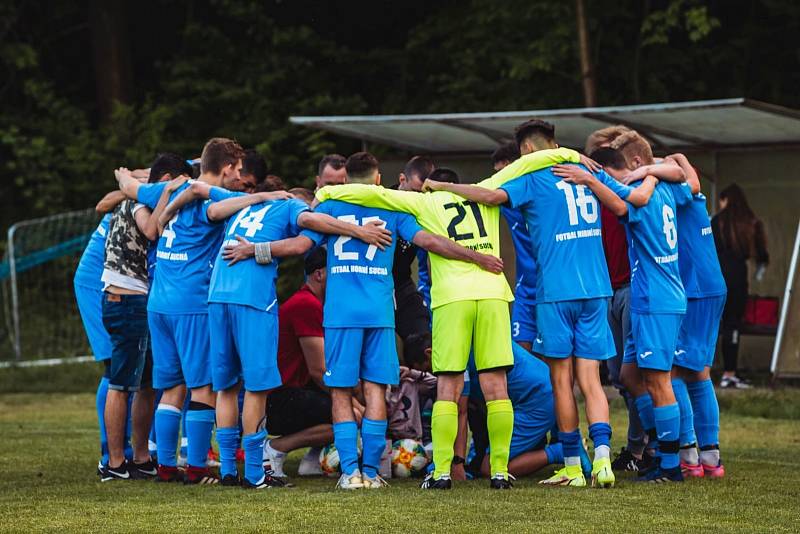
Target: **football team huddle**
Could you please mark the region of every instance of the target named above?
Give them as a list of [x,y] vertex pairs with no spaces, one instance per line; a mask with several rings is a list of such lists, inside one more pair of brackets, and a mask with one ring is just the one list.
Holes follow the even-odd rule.
[[[278,265],[284,257],[306,255],[306,276],[322,278],[324,364],[318,389],[329,397],[331,437],[340,463],[337,488],[383,488],[392,392],[411,372],[432,373],[433,388],[429,437],[432,459],[422,489],[450,489],[471,463],[470,476],[487,476],[492,489],[511,489],[515,478],[554,464],[559,467],[542,485],[612,487],[616,470],[637,471],[639,482],[681,482],[686,477],[724,477],[719,451],[719,409],[710,374],[726,292],[698,174],[682,153],[655,159],[648,141],[626,126],[612,126],[590,134],[583,154],[557,145],[554,125],[534,118],[515,128],[515,142],[501,147],[492,156],[495,174],[473,185],[463,184],[452,170],[433,168],[426,157],[411,158],[396,188],[382,187],[378,160],[367,152],[323,158],[319,172],[342,170],[340,180],[317,180],[317,190],[285,189],[279,178],[267,175],[263,159],[229,139],[213,138],[204,146],[197,173],[183,157],[162,153],[147,170],[116,169],[119,188],[100,201],[106,214],[83,255],[75,279],[76,298],[94,354],[106,364],[97,397],[102,456],[97,471],[103,481],[146,478],[261,489],[288,485],[270,436],[270,395],[286,382],[279,355]],[[608,372],[625,401],[631,428],[642,429],[614,461],[611,457],[609,403],[600,376]],[[397,287],[396,262],[410,250],[419,260],[421,292]],[[500,260],[501,217],[506,219],[516,254],[516,285],[511,291]],[[399,324],[417,302],[422,309],[422,332],[405,333]],[[593,459],[581,435],[576,386],[583,399]],[[208,459],[214,432],[219,453],[213,469]],[[296,418],[303,418],[305,407],[298,400]],[[307,258],[322,256],[310,269]]]

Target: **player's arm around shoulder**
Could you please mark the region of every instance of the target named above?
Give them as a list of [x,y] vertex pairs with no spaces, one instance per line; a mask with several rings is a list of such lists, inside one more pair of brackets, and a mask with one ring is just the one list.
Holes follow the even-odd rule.
[[582,185],[588,187],[607,208],[618,217],[622,217],[628,214],[628,207],[625,201],[595,176],[584,169],[575,165],[557,165],[553,167],[553,174],[561,178],[565,182],[577,185]]
[[444,191],[452,193],[474,202],[481,204],[492,206],[497,206],[508,202],[508,195],[506,191],[502,189],[488,189],[480,185],[462,184],[457,184],[446,182],[442,182],[426,179],[423,185],[423,191]]
[[424,209],[424,197],[417,192],[388,189],[381,186],[362,184],[343,184],[345,185],[328,186],[321,188],[316,194],[316,198],[321,202],[328,200],[338,200],[367,207],[384,209],[408,213],[418,217]]
[[383,250],[392,244],[392,233],[384,227],[384,223],[380,221],[373,221],[363,226],[340,220],[324,213],[305,211],[297,219],[298,226],[324,234],[342,235],[356,238],[370,245],[376,246]]
[[[207,218],[211,221],[221,221],[226,219],[245,208],[252,205],[263,202],[292,199],[293,195],[286,191],[276,191],[272,192],[266,192],[249,194],[241,194],[235,195],[231,191],[231,195],[221,200],[210,203],[206,210]],[[213,190],[209,190],[209,196],[204,198],[209,198],[214,201]]]
[[458,260],[473,263],[485,270],[497,274],[502,273],[503,269],[503,262],[500,258],[490,255],[479,253],[457,244],[446,238],[422,230],[417,232],[413,239],[413,243],[419,247],[449,259]]

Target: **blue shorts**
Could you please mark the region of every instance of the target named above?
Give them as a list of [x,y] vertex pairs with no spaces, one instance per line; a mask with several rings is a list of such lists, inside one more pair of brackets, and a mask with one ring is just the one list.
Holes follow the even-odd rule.
[[582,359],[607,360],[616,354],[613,338],[608,322],[608,298],[594,298],[588,299],[557,302],[537,303],[536,314],[538,334],[534,344],[534,352],[549,358],[565,358],[573,355]]
[[74,283],[74,290],[78,308],[92,352],[96,361],[101,361],[110,359],[112,350],[110,337],[103,324],[102,306],[103,298],[103,291]]
[[550,391],[547,396],[540,396],[533,402],[529,402],[524,406],[514,406],[514,423],[509,455],[510,460],[524,453],[542,449],[546,443],[547,432],[553,427],[555,421],[554,400]]
[[721,318],[726,299],[725,295],[694,299],[688,299],[686,315],[682,321],[675,353],[674,364],[695,371],[702,371],[713,364]]
[[212,384],[209,341],[209,323],[207,314],[166,314],[150,311],[148,315],[153,355],[153,388],[158,389],[168,389],[185,383],[188,388],[193,389]]
[[663,371],[670,371],[672,367],[680,328],[684,314],[642,314],[631,310],[631,330],[627,340],[623,363],[636,363],[639,368]]
[[537,338],[536,315],[536,304],[522,300],[515,300],[512,306],[511,319],[511,324],[512,340],[516,342],[526,342],[533,343]]
[[280,387],[282,383],[277,360],[278,336],[278,314],[244,305],[221,303],[209,303],[209,312],[210,340],[213,390],[218,391],[227,389],[236,384],[242,377],[245,391],[264,391]]
[[356,386],[361,379],[380,384],[395,385],[399,383],[399,361],[396,349],[395,332],[394,328],[325,328],[324,342],[326,371],[324,377],[325,386],[345,388]]
[[147,295],[120,295],[105,293],[102,300],[103,322],[111,340],[112,350],[110,369],[108,377],[109,381],[109,389],[128,392],[139,391],[142,380],[148,343],[147,307]]

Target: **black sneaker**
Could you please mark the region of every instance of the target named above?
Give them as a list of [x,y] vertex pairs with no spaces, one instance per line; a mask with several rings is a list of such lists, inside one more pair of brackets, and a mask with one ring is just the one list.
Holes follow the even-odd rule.
[[101,476],[101,482],[106,482],[116,480],[128,480],[132,479],[127,460],[123,462],[119,467],[113,468],[109,466],[105,466],[102,470]]
[[652,483],[660,484],[663,483],[683,482],[684,480],[680,466],[669,469],[664,469],[660,467],[649,471],[648,473],[634,480],[637,482]]
[[452,488],[452,482],[450,478],[446,476],[441,476],[440,478],[436,479],[433,478],[433,474],[429,474],[424,480],[420,486],[421,489],[434,490],[448,490]]
[[242,478],[241,484],[244,489],[255,489],[257,490],[273,488],[283,488],[288,486],[287,483],[279,478],[273,476],[271,472],[265,472],[263,479],[257,484],[253,484],[245,477]]
[[490,488],[493,489],[507,490],[513,488],[512,480],[516,480],[510,474],[505,476],[498,474],[491,478],[490,483]]
[[612,463],[612,469],[615,471],[621,471],[638,472],[644,470],[650,463],[644,458],[648,455],[644,455],[641,459],[635,457],[627,448],[623,447]]
[[221,485],[230,487],[233,486],[239,486],[243,483],[237,475],[227,474],[221,479]]
[[131,462],[129,465],[129,469],[132,479],[145,480],[154,479],[158,474],[157,463],[152,459],[151,459],[143,463],[139,463]]

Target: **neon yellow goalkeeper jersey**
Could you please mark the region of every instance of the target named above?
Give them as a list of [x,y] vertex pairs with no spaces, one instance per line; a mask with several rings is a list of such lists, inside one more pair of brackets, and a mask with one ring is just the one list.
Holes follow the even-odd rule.
[[[316,196],[319,201],[333,199],[369,207],[405,212],[415,216],[419,224],[429,232],[446,237],[463,246],[482,253],[500,256],[500,211],[498,207],[474,203],[452,193],[441,191],[426,193],[394,190],[372,185],[351,184],[324,187],[318,191]],[[490,273],[471,263],[444,258],[431,252],[431,309],[456,301],[471,300],[499,299],[509,302],[513,300],[513,295],[504,275]],[[579,162],[579,154],[571,149],[560,148],[535,152],[522,157],[487,179],[475,185],[490,189],[494,189],[515,178],[558,163]]]

